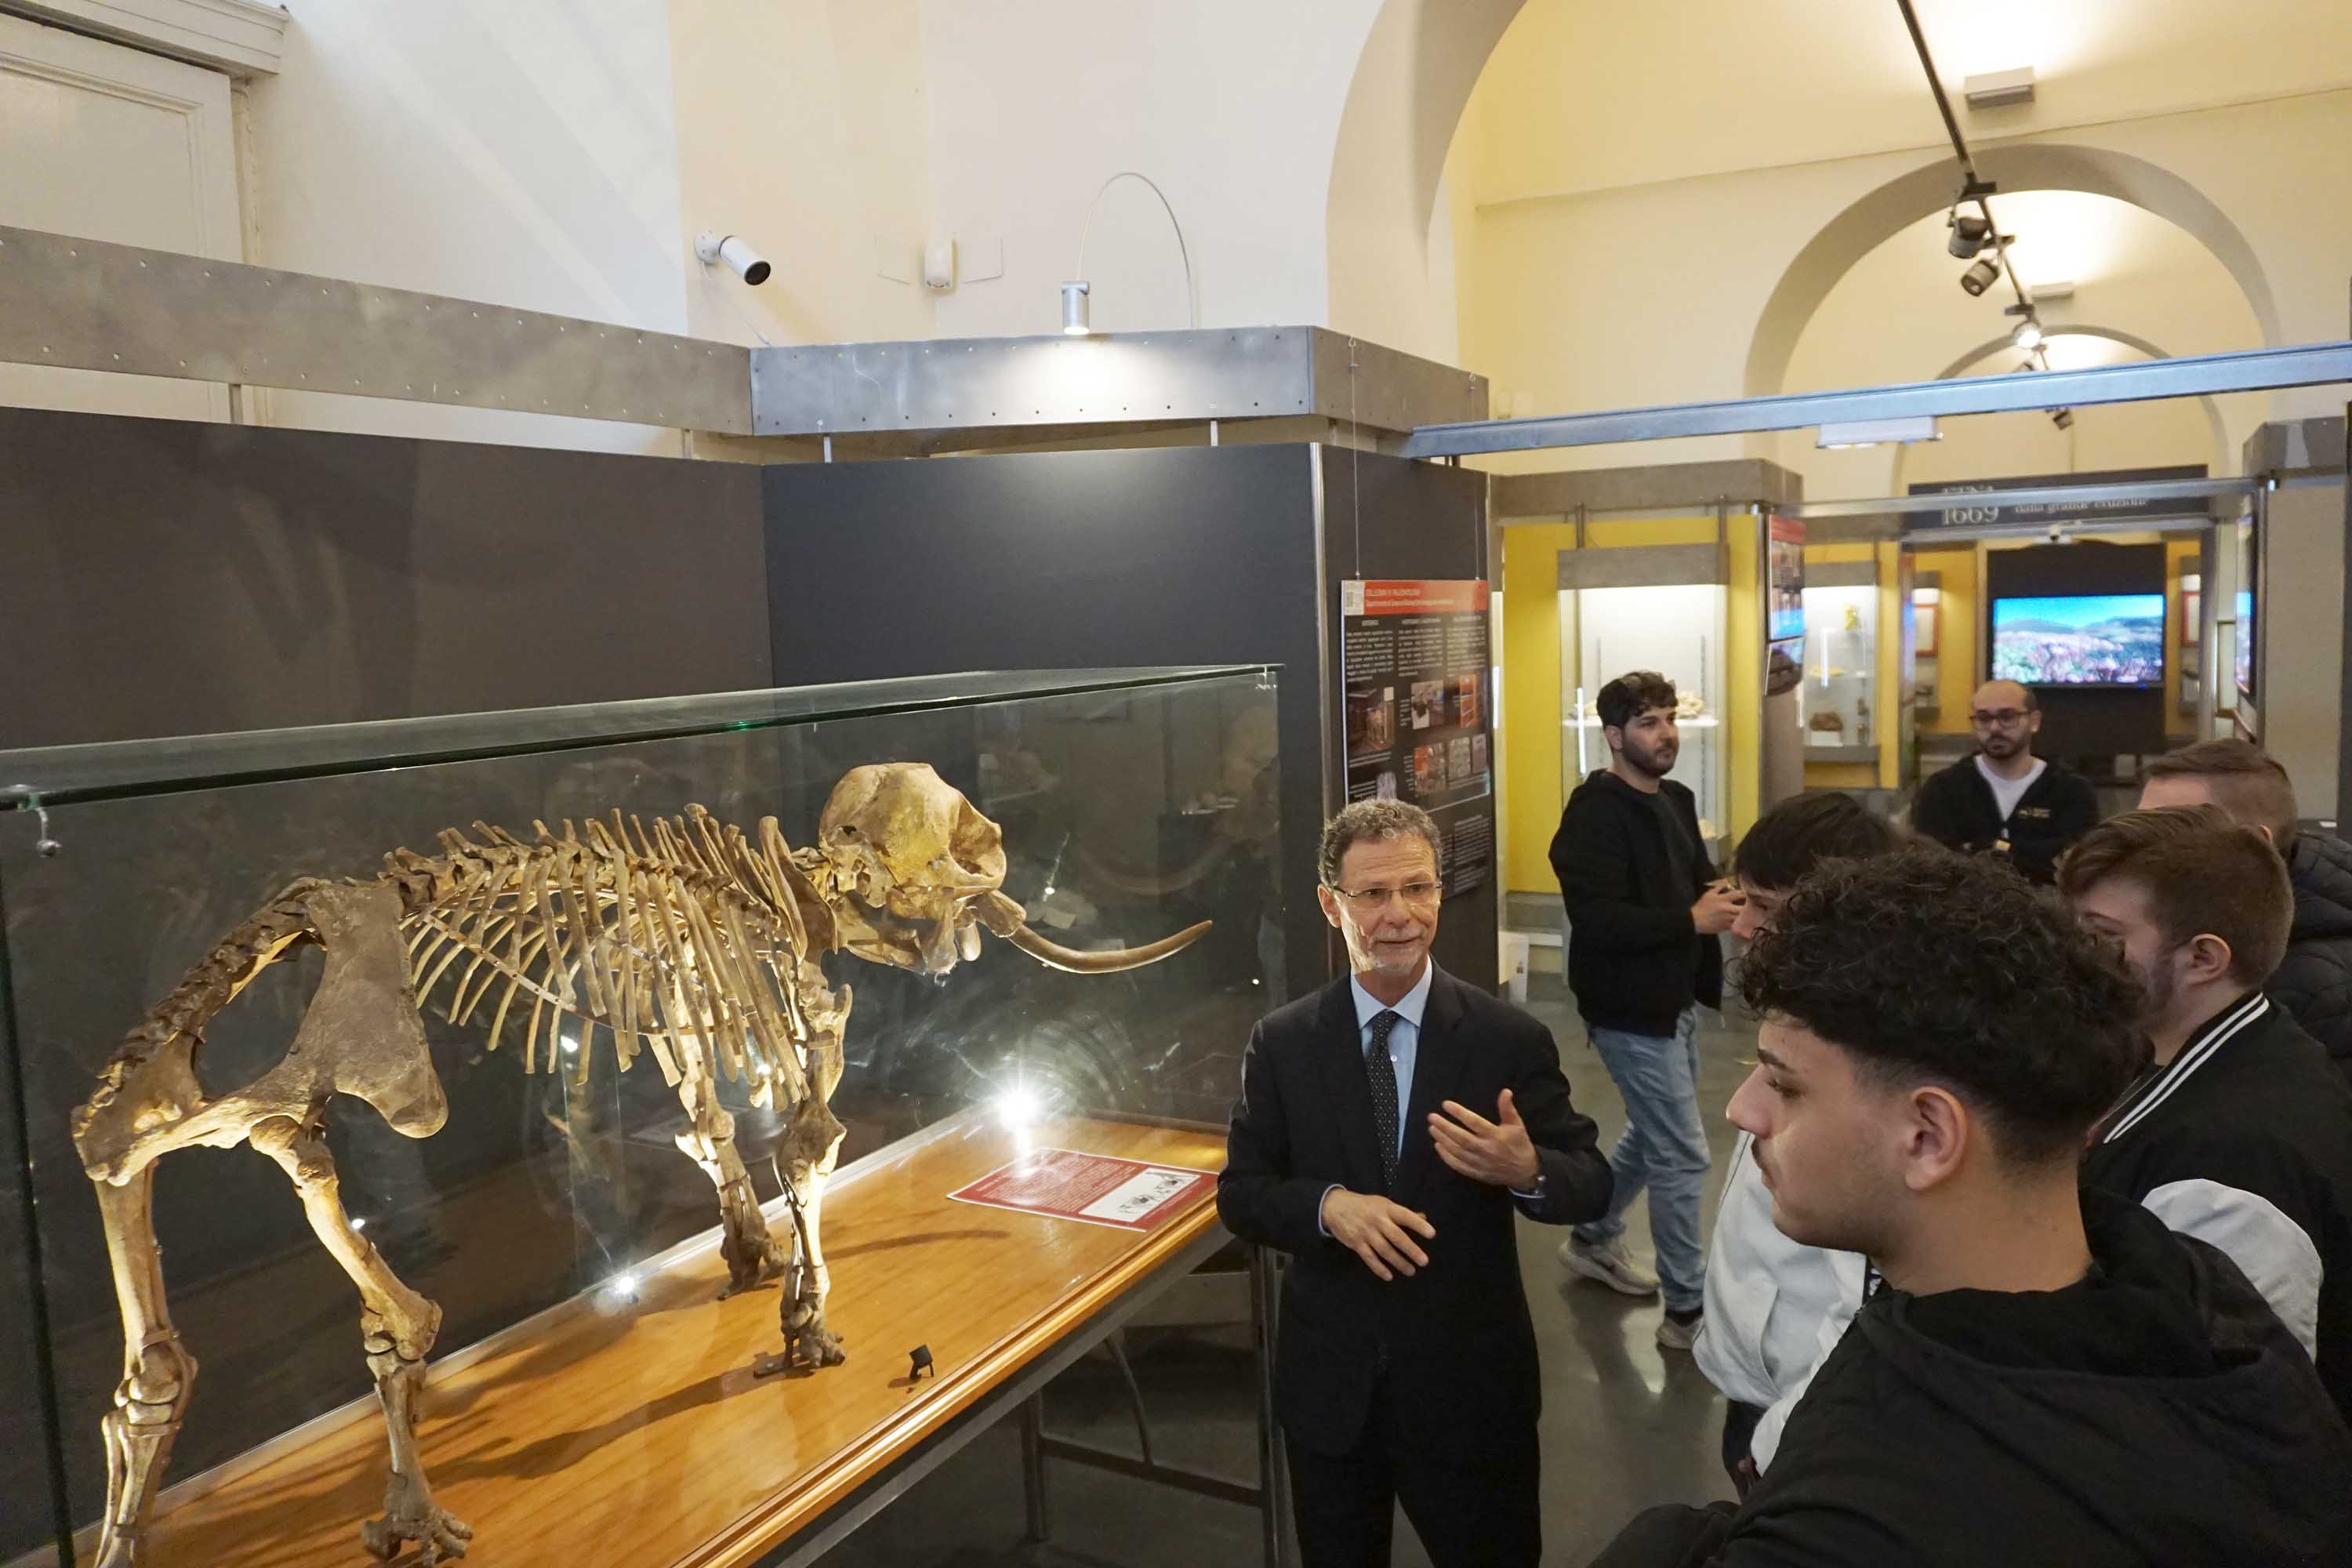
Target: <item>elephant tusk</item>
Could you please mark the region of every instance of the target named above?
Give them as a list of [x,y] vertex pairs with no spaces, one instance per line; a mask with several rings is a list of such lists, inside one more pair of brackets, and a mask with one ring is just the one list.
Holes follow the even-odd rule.
[[1174,954],[1188,946],[1211,929],[1213,921],[1202,921],[1167,938],[1141,947],[1083,952],[1066,948],[1045,939],[1024,922],[1004,936],[1008,942],[1048,967],[1077,973],[1108,973],[1140,968]]

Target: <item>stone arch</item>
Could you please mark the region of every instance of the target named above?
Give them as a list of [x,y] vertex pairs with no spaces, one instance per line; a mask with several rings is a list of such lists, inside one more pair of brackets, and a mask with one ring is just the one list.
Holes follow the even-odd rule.
[[1414,275],[1424,266],[1443,167],[1473,90],[1490,56],[1527,0],[1383,0],[1360,54],[1337,132],[1326,209],[1327,321],[1339,330],[1368,330],[1383,319],[1383,273]]
[[[2058,189],[2108,196],[2145,209],[2187,231],[2221,261],[2243,292],[2268,347],[2281,343],[2277,306],[2266,273],[2243,233],[2212,201],[2184,179],[2145,159],[2106,149],[2068,144],[2028,142],[1981,148],[1976,157],[1980,174],[2006,193]],[[1893,179],[1849,205],[1827,225],[1789,262],[1764,309],[1752,339],[1743,384],[1746,396],[1768,395],[1783,391],[1788,366],[1802,331],[1841,279],[1869,252],[1918,219],[1949,205],[1959,178],[1953,160],[1942,158]]]

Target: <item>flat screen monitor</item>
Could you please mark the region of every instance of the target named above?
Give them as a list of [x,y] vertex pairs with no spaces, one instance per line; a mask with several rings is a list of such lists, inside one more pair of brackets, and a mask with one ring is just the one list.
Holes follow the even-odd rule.
[[2153,688],[2162,684],[2165,630],[2165,598],[2161,593],[2004,598],[1993,601],[1991,678],[2033,686]]

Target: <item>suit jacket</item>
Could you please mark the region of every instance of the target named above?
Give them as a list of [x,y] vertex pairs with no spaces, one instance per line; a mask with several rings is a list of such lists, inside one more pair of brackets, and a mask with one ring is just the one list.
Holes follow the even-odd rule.
[[1362,1194],[1383,1190],[1369,1083],[1349,980],[1345,977],[1261,1019],[1247,1047],[1218,1195],[1221,1217],[1236,1236],[1293,1255],[1283,1284],[1276,1368],[1276,1410],[1291,1437],[1313,1452],[1342,1453],[1356,1444],[1382,1369],[1431,1441],[1469,1449],[1518,1434],[1508,1416],[1531,1426],[1540,1405],[1537,1348],[1517,1258],[1514,1198],[1506,1190],[1461,1177],[1437,1157],[1425,1119],[1449,1098],[1492,1119],[1502,1089],[1510,1088],[1543,1170],[1543,1194],[1527,1211],[1542,1223],[1571,1224],[1601,1217],[1611,1199],[1612,1177],[1591,1120],[1575,1111],[1549,1030],[1526,1012],[1438,971],[1423,1019],[1393,1199],[1428,1217],[1437,1235],[1422,1244],[1430,1266],[1384,1283],[1318,1226],[1323,1194],[1335,1183]]

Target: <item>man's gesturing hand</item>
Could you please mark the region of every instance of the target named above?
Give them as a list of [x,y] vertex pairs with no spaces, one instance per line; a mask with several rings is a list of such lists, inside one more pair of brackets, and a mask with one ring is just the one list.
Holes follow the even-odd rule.
[[1327,1194],[1320,1212],[1323,1226],[1332,1237],[1354,1251],[1377,1278],[1387,1282],[1398,1272],[1409,1276],[1428,1264],[1427,1257],[1412,1238],[1414,1233],[1425,1239],[1434,1239],[1434,1229],[1424,1216],[1380,1195],[1361,1194],[1336,1187]]
[[1540,1166],[1533,1145],[1507,1088],[1499,1096],[1497,1121],[1491,1122],[1450,1100],[1428,1120],[1436,1152],[1452,1170],[1473,1180],[1521,1192],[1532,1190],[1540,1176]]

